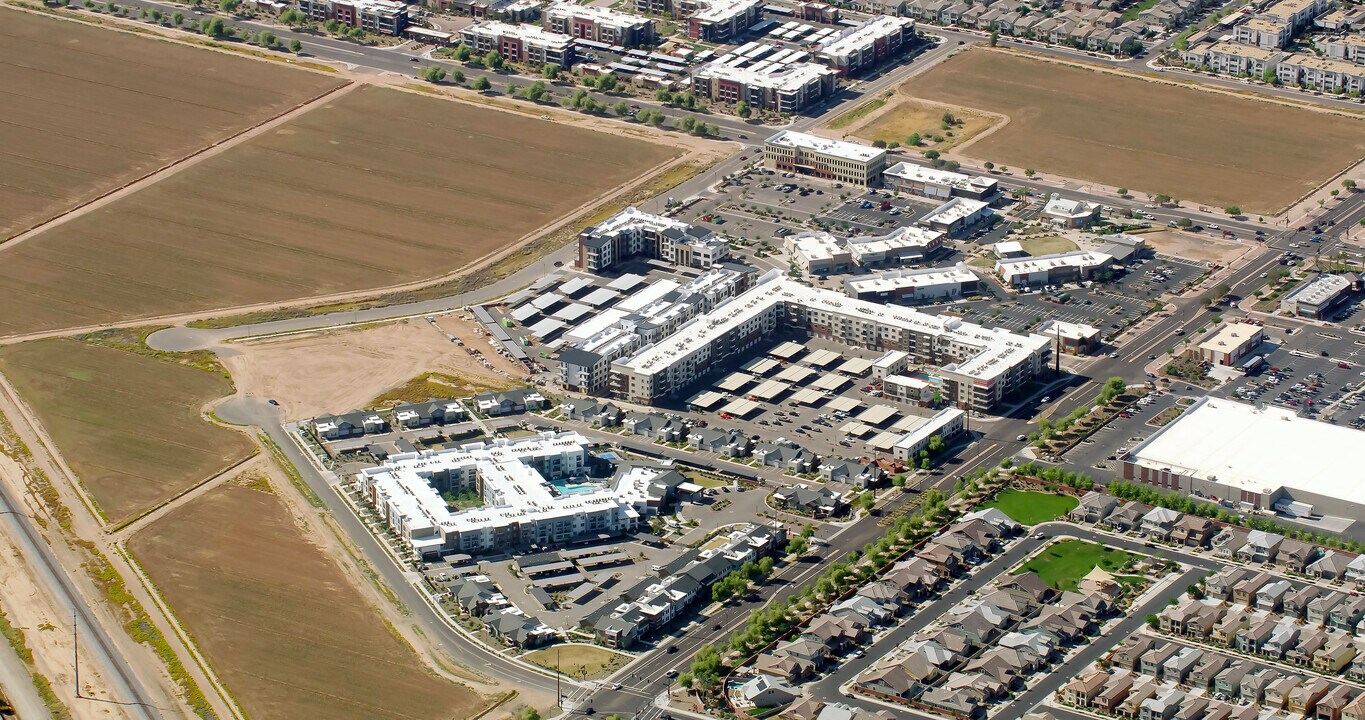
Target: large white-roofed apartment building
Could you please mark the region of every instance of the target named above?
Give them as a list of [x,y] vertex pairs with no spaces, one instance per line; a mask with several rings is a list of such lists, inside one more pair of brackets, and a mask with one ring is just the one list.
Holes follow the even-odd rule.
[[961,407],[987,412],[998,405],[1002,399],[1046,369],[1051,350],[1050,341],[1043,336],[1016,334],[1002,328],[985,328],[948,316],[936,316],[901,307],[884,305],[851,298],[834,291],[808,287],[771,271],[749,290],[682,325],[677,332],[611,364],[611,394],[633,403],[652,404],[681,395],[693,384],[781,332],[805,332],[820,339],[877,351],[900,350],[918,362],[938,366],[932,373],[941,386],[941,394]]
[[1255,406],[1215,397],[1204,397],[1123,457],[1123,479],[1222,503],[1234,509],[1269,511],[1282,504],[1296,502],[1313,508],[1298,515],[1328,515],[1357,521],[1347,529],[1335,530],[1359,539],[1365,536],[1365,465],[1359,462],[1360,451],[1365,448],[1360,431],[1298,416],[1294,410],[1272,406]]
[[546,30],[537,25],[508,23],[497,20],[487,20],[470,24],[460,32],[462,42],[478,53],[483,54],[493,50],[498,52],[505,61],[530,63],[536,65],[555,64],[563,68],[569,68],[576,60],[573,38],[568,35]]
[[779,171],[796,172],[822,178],[867,186],[877,185],[886,166],[886,150],[792,131],[782,131],[765,140],[764,153],[765,163]]
[[908,49],[913,45],[915,37],[915,22],[908,18],[882,15],[870,19],[859,25],[846,30],[820,45],[815,52],[815,57],[841,76],[851,76],[876,67],[889,58]]
[[553,2],[543,10],[542,20],[545,28],[553,32],[577,38],[626,47],[650,46],[658,41],[653,19],[606,8],[569,2]]
[[836,74],[825,66],[810,62],[772,63],[744,63],[722,58],[697,68],[691,76],[691,84],[694,94],[720,103],[733,104],[743,101],[753,107],[783,113],[795,113],[833,94],[836,84]]
[[727,242],[707,229],[670,218],[644,212],[632,206],[599,223],[584,229],[578,236],[578,267],[593,272],[603,272],[623,261],[637,256],[661,260],[672,265],[700,268],[706,268],[728,257],[729,247]]
[[[649,496],[636,492],[638,483],[620,481],[614,484],[586,480],[589,441],[577,433],[545,433],[532,438],[475,443],[456,449],[435,450],[391,455],[382,465],[362,470],[357,477],[364,497],[413,549],[422,555],[489,552],[534,545],[545,546],[603,534],[616,535],[634,532],[651,505]],[[482,508],[454,509],[442,493],[477,492],[484,500]]]
[[744,34],[763,18],[763,3],[759,0],[695,0],[693,4],[697,9],[688,16],[688,34],[692,39],[710,42],[725,42]]

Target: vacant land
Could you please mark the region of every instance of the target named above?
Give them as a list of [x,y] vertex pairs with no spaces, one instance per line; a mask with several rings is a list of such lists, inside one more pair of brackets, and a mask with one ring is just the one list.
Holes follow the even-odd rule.
[[1161,231],[1152,233],[1146,233],[1141,236],[1156,253],[1195,260],[1226,264],[1247,251],[1246,247],[1235,242],[1203,234],[1178,231]]
[[1115,573],[1138,557],[1128,552],[1080,540],[1064,540],[1050,545],[1020,568],[1017,573],[1032,571],[1052,587],[1060,590],[1073,591],[1077,589],[1078,581],[1097,566],[1110,573]]
[[175,510],[134,536],[128,545],[204,651],[212,665],[251,717],[263,720],[395,720],[464,718],[473,716],[482,698],[473,692],[429,675],[410,646],[395,636],[335,563],[297,525],[287,506],[263,484],[249,483],[223,485]]
[[1033,525],[1057,519],[1074,509],[1078,504],[1077,499],[1070,496],[1037,492],[1026,492],[1010,489],[1006,489],[999,493],[995,502],[988,503],[986,507],[994,507],[999,509],[1015,521],[1027,525]]
[[478,339],[465,320],[442,321],[443,327],[440,331],[424,320],[414,319],[355,330],[341,330],[232,344],[229,352],[224,353],[223,361],[241,392],[277,401],[289,419],[307,418],[326,413],[341,413],[363,407],[380,395],[402,387],[401,397],[422,400],[449,395],[466,396],[474,393],[436,379],[431,387],[413,380],[433,372],[461,377],[482,390],[493,386],[503,390],[525,374],[525,369],[491,352],[484,354],[502,374],[485,368],[471,355],[447,340],[442,330],[463,337],[472,345]]
[[[1104,73],[985,49],[962,53],[901,86],[902,93],[1009,116],[1009,124],[971,143],[963,152],[975,158],[1174,197],[1220,207],[1236,205],[1255,213],[1277,212],[1365,155],[1365,125],[1362,121],[1304,109]],[[1291,137],[1312,137],[1313,142],[1293,142]]]
[[630,656],[594,646],[586,645],[563,645],[535,651],[524,656],[527,661],[546,668],[559,671],[566,676],[578,679],[588,679],[603,676],[621,667],[630,660]]
[[1020,240],[1023,250],[1032,256],[1063,253],[1078,249],[1077,245],[1069,239],[1058,236],[1046,236]]
[[0,148],[0,241],[215,142],[282,113],[344,81],[321,74],[0,7]]
[[[944,151],[968,140],[1001,121],[1000,117],[956,107],[947,107],[902,96],[895,98],[883,111],[866,113],[868,119],[853,129],[850,134],[868,141],[881,141],[906,145],[911,135],[919,134],[921,150],[933,149]],[[954,122],[950,127],[944,128],[945,112],[953,116]]]
[[244,434],[208,423],[199,412],[206,403],[231,393],[232,385],[223,375],[165,359],[70,339],[53,339],[0,347],[0,368],[36,413],[79,479],[113,523],[128,518],[210,476],[251,453],[251,443]]
[[445,274],[511,244],[524,235],[682,152],[677,148],[478,106],[367,85],[295,118],[288,123],[121,200],[42,233],[0,255],[7,272],[0,276],[0,333],[15,333],[384,287]]

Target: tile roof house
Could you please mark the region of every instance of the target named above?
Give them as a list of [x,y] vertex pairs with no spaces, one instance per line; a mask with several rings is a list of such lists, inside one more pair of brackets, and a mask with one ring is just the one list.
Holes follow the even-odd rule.
[[585,422],[595,427],[613,427],[622,423],[625,416],[624,412],[614,404],[609,402],[601,402],[591,398],[567,398],[561,403],[560,408],[570,420]]
[[1357,631],[1359,623],[1365,618],[1365,597],[1349,597],[1345,602],[1338,604],[1329,612],[1328,619],[1329,626],[1337,630],[1352,632]]
[[1209,640],[1215,644],[1225,647],[1231,647],[1236,643],[1238,635],[1249,627],[1253,616],[1249,610],[1229,610],[1229,611],[1214,627]]
[[1348,564],[1345,573],[1345,578],[1347,581],[1359,583],[1365,582],[1365,554],[1354,556]]
[[487,392],[474,396],[473,403],[478,411],[490,416],[496,416],[513,414],[540,409],[545,406],[546,400],[539,392],[529,389],[513,389],[500,392]]
[[772,708],[792,702],[800,693],[786,683],[784,679],[764,674],[758,674],[752,679],[740,686],[740,695],[754,707],[759,708]]
[[1274,559],[1285,539],[1283,535],[1258,530],[1254,530],[1249,533],[1245,544],[1234,552],[1234,556],[1241,561],[1249,563],[1269,563]]
[[1221,570],[1206,578],[1204,582],[1206,593],[1209,597],[1224,601],[1231,600],[1234,586],[1249,575],[1251,571],[1235,566],[1226,566]]
[[1327,674],[1339,674],[1355,660],[1359,653],[1359,649],[1351,636],[1344,634],[1332,635],[1325,645],[1317,650],[1313,655],[1311,664],[1314,670]]
[[1323,593],[1309,602],[1304,618],[1307,623],[1323,626],[1329,625],[1331,612],[1335,607],[1344,603],[1350,598],[1344,593],[1329,591]]
[[1118,507],[1118,499],[1111,495],[1097,491],[1091,491],[1079,499],[1079,504],[1068,513],[1068,518],[1074,522],[1083,523],[1099,523]]
[[807,513],[816,518],[829,517],[840,513],[848,506],[845,498],[826,487],[816,487],[803,483],[796,484],[782,487],[774,491],[772,498],[778,507]]
[[753,447],[752,456],[764,466],[777,467],[787,472],[799,474],[811,472],[819,462],[819,458],[809,451],[790,443],[778,443],[760,442]]
[[1150,536],[1163,540],[1169,537],[1171,531],[1183,516],[1180,512],[1164,507],[1156,507],[1141,517],[1140,529]]
[[1316,585],[1306,585],[1293,590],[1284,597],[1282,605],[1282,613],[1287,616],[1298,618],[1303,618],[1306,614],[1309,603],[1326,590]]
[[1113,530],[1121,532],[1131,532],[1138,528],[1142,518],[1152,507],[1135,501],[1129,501],[1102,520],[1101,524]]
[[1309,564],[1306,569],[1307,574],[1316,578],[1329,581],[1343,578],[1352,559],[1345,554],[1330,549],[1321,557]]
[[514,607],[505,607],[488,613],[483,619],[487,630],[494,636],[502,639],[512,645],[524,648],[538,647],[551,641],[558,636],[557,632],[537,619],[526,615]]
[[820,475],[827,480],[846,483],[857,489],[865,489],[877,486],[885,479],[885,472],[875,463],[864,463],[852,460],[833,458],[822,461],[820,465]]
[[1275,557],[1275,563],[1286,570],[1298,573],[1304,573],[1312,562],[1318,557],[1319,549],[1316,545],[1291,538],[1285,538],[1281,545]]
[[422,403],[404,403],[393,408],[391,414],[393,425],[405,429],[414,429],[436,425],[444,425],[463,421],[469,419],[469,413],[458,401],[433,399]]
[[1171,542],[1188,547],[1206,547],[1217,531],[1217,526],[1211,521],[1206,518],[1188,514],[1182,516],[1171,530],[1169,538]]

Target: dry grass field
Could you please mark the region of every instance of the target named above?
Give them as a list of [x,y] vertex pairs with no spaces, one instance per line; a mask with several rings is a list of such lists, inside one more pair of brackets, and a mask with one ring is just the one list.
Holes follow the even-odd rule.
[[[947,108],[903,97],[896,97],[890,106],[853,130],[851,134],[866,141],[882,140],[888,143],[897,142],[905,146],[910,135],[919,134],[921,138],[920,150],[934,149],[945,151],[968,140],[1001,121],[998,117],[961,108]],[[960,123],[947,130],[942,127],[944,112],[951,112]],[[935,141],[935,136],[943,136],[943,141]]]
[[112,522],[126,519],[231,465],[251,452],[251,443],[243,433],[211,424],[199,415],[203,404],[232,392],[231,384],[224,376],[176,362],[70,339],[36,341],[0,348],[0,368],[36,413],[76,474]]
[[1030,168],[1153,194],[1162,194],[1219,208],[1236,205],[1251,213],[1274,213],[1365,156],[1365,123],[1345,117],[1215,93],[1112,75],[991,50],[974,50],[958,55],[900,87],[902,92],[917,97],[1008,115],[1009,123],[962,149],[963,154],[1020,169]]
[[333,561],[299,528],[286,505],[258,480],[237,484],[225,484],[167,514],[134,536],[128,545],[249,716],[258,720],[449,720],[472,717],[483,700],[477,693],[429,675],[410,646],[396,637]]
[[344,82],[321,74],[0,7],[0,177],[0,241],[223,138],[242,131]]
[[0,278],[0,333],[17,333],[383,287],[452,272],[681,153],[678,148],[501,111],[368,85],[319,106],[281,126],[132,195],[49,230],[0,255],[6,271]]

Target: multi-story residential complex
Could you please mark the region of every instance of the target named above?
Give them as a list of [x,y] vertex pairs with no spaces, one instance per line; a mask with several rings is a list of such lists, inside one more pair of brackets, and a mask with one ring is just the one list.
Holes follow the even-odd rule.
[[844,281],[845,292],[851,297],[872,302],[910,304],[953,300],[978,293],[981,280],[962,263],[958,263],[954,268],[929,268],[891,271],[877,275],[852,277]]
[[610,647],[626,649],[643,637],[667,624],[699,597],[709,598],[708,588],[745,564],[782,551],[787,540],[785,528],[779,522],[768,525],[749,525],[730,531],[721,547],[705,550],[691,549],[659,570],[657,577],[646,577],[636,585],[620,593],[621,602],[607,605],[584,620],[584,625],[591,629],[599,641]]
[[1218,42],[1211,45],[1201,45],[1186,51],[1182,57],[1186,64],[1201,67],[1207,66],[1216,73],[1229,75],[1244,75],[1259,79],[1265,78],[1267,70],[1275,71],[1284,54],[1277,51],[1228,42]]
[[1331,92],[1352,92],[1365,93],[1365,66],[1346,61],[1314,56],[1301,53],[1293,53],[1282,58],[1278,64],[1276,70],[1279,82],[1289,85],[1296,85],[1315,90]]
[[1327,58],[1352,62],[1358,64],[1365,64],[1365,35],[1356,35],[1333,38],[1325,41],[1321,41],[1317,44],[1323,51]]
[[883,16],[869,20],[840,34],[819,46],[815,53],[816,59],[826,64],[841,76],[856,75],[863,71],[878,66],[888,58],[910,48],[913,44],[915,36],[915,23],[910,18]]
[[1335,4],[1335,0],[1279,0],[1266,8],[1256,17],[1264,17],[1283,22],[1291,26],[1291,32],[1295,32],[1310,25],[1315,17],[1326,12]]
[[593,272],[603,272],[632,257],[644,257],[661,260],[673,265],[701,268],[706,268],[728,257],[728,243],[707,229],[662,216],[652,214],[630,207],[599,223],[583,230],[578,237],[578,267]]
[[512,24],[495,20],[473,23],[461,31],[462,41],[478,53],[485,53],[495,49],[506,61],[536,64],[555,64],[563,68],[571,67],[575,59],[573,39],[568,35],[548,31],[538,26],[526,24]]
[[863,145],[829,139],[791,131],[783,131],[765,140],[764,159],[772,167],[780,171],[797,172],[827,179],[868,186],[876,185],[886,165],[886,150]]
[[390,0],[298,0],[298,9],[311,20],[318,21],[334,20],[346,26],[360,28],[371,33],[398,36],[408,25],[407,4]]
[[1047,368],[1051,341],[1039,335],[1020,335],[1001,328],[986,328],[946,316],[936,316],[901,307],[882,305],[848,297],[838,292],[810,287],[783,278],[779,271],[771,271],[749,290],[681,326],[677,332],[611,364],[611,393],[632,402],[651,404],[678,395],[709,373],[722,369],[726,360],[738,358],[778,332],[808,332],[815,337],[872,350],[900,350],[919,362],[940,366],[935,372],[943,396],[962,407],[986,412]]
[[1086,250],[1078,250],[1067,253],[997,260],[995,270],[1003,282],[1014,287],[1029,287],[1070,282],[1087,279],[1096,271],[1111,266],[1113,257],[1105,253]]
[[[414,551],[427,556],[453,552],[474,553],[564,543],[584,537],[633,532],[649,508],[649,494],[625,474],[613,484],[586,481],[589,440],[578,434],[545,432],[533,438],[475,443],[457,449],[435,450],[391,455],[382,465],[362,470],[357,477],[364,497]],[[442,493],[476,492],[485,500],[482,507],[461,510],[452,508]]]
[[1349,297],[1348,291],[1352,289],[1353,281],[1345,275],[1323,274],[1299,287],[1281,300],[1281,311],[1289,315],[1321,319],[1327,315],[1343,301]]
[[1294,34],[1294,26],[1277,18],[1263,17],[1254,17],[1234,27],[1236,43],[1258,47],[1267,50],[1274,50],[1283,48],[1288,45]]
[[654,283],[576,328],[569,344],[560,351],[556,359],[559,365],[561,385],[572,390],[599,395],[609,392],[610,364],[635,352],[645,345],[658,341],[677,331],[681,325],[701,313],[707,312],[723,301],[745,291],[754,274],[723,268],[716,268],[682,285],[670,280],[662,280]]
[[953,197],[965,197],[977,200],[989,200],[998,193],[998,182],[992,178],[979,177],[951,171],[932,168],[902,161],[884,171],[883,184],[892,189],[907,193],[946,201]]
[[543,11],[544,27],[553,32],[570,36],[574,38],[595,41],[629,48],[654,45],[657,41],[655,25],[651,19],[606,8],[569,2],[554,2]]
[[763,5],[761,0],[706,0],[688,19],[688,34],[692,39],[710,42],[725,42],[740,37],[763,18]]
[[692,91],[699,96],[721,103],[733,104],[743,101],[755,108],[785,113],[795,113],[831,95],[835,90],[837,78],[834,72],[819,64],[807,62],[756,63],[746,66],[722,58],[696,69],[691,78]]

